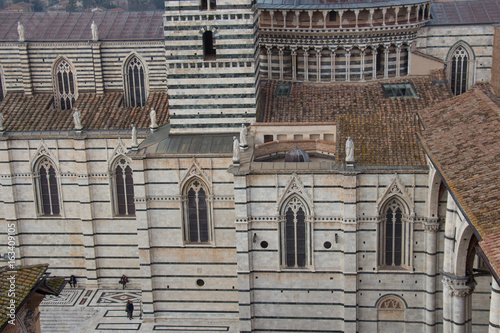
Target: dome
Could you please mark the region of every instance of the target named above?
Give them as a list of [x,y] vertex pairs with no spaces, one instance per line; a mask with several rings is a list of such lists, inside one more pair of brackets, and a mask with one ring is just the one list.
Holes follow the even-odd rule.
[[285,157],[285,162],[309,162],[310,160],[308,153],[303,150],[299,148],[295,148],[288,152]]

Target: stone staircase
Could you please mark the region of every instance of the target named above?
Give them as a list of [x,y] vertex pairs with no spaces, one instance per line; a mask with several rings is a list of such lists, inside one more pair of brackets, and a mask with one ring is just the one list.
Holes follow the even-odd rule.
[[72,307],[68,306],[41,306],[40,311],[41,333],[61,333],[65,332],[74,333],[82,333],[95,332],[95,330],[107,309],[95,308],[97,307],[76,306]]

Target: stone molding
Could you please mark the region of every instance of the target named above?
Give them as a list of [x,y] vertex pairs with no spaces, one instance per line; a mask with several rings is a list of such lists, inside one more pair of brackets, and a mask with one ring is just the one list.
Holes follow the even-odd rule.
[[458,277],[453,275],[449,275],[445,274],[442,280],[443,284],[449,286],[449,291],[451,296],[460,297],[465,297],[469,295],[474,291],[476,284],[472,277]]

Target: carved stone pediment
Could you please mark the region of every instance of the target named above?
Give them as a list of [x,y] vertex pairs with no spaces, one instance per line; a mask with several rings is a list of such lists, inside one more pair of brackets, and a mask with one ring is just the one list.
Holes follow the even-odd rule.
[[414,202],[412,197],[406,189],[405,185],[396,173],[393,178],[387,187],[384,192],[377,201],[377,210],[380,210],[381,206],[388,200],[392,197],[396,196],[404,201],[410,210],[409,214],[414,217]]
[[47,157],[54,162],[56,168],[59,169],[59,162],[56,155],[52,153],[50,149],[48,147],[43,139],[42,138],[41,143],[36,152],[34,156],[32,157],[31,162],[32,169],[34,169],[34,166],[38,159],[44,156]]
[[118,142],[113,150],[112,154],[108,157],[108,166],[110,169],[112,164],[118,156],[126,156],[126,155],[128,151],[120,138],[118,141]]
[[307,192],[306,192],[301,180],[298,175],[294,173],[291,177],[287,185],[284,190],[280,194],[277,207],[278,213],[285,202],[294,194],[298,196],[303,199],[308,206],[313,212],[313,206],[314,206],[313,202]]
[[211,187],[211,182],[209,177],[202,169],[195,158],[193,157],[191,161],[191,165],[189,166],[187,170],[181,177],[181,182],[180,180],[181,187],[192,178],[194,177],[198,177],[199,178],[207,184],[207,186]]

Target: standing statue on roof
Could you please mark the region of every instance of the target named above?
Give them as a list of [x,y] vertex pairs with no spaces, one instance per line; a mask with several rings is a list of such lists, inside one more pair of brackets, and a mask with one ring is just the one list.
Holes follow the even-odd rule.
[[78,109],[74,109],[76,110],[73,113],[73,118],[74,122],[75,130],[80,130],[82,129],[81,118],[81,114],[79,110]]
[[24,27],[18,20],[18,24],[17,28],[19,37],[19,41],[22,42],[26,41],[25,40]]
[[345,161],[349,163],[351,163],[355,161],[354,158],[354,145],[353,141],[349,136],[346,142],[346,157]]
[[134,147],[138,146],[137,135],[137,130],[134,124],[131,125],[132,129],[132,146]]
[[236,136],[233,136],[233,163],[238,164],[239,164],[240,160],[240,146],[239,141]]
[[151,109],[150,115],[151,123],[150,128],[152,129],[156,129],[158,127],[156,115],[156,111],[153,109]]
[[98,41],[99,37],[98,39],[98,28],[96,24],[95,25],[95,21],[92,21],[91,27],[92,33],[92,40],[94,41]]
[[246,126],[243,124],[242,123],[240,130],[240,146],[242,149],[246,149],[248,147],[247,138],[248,131]]

